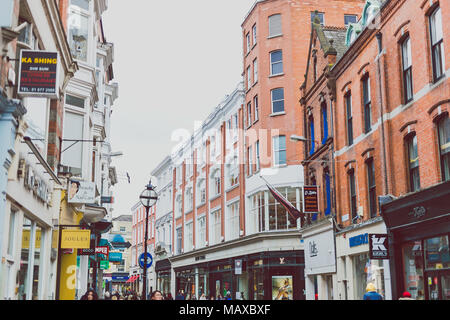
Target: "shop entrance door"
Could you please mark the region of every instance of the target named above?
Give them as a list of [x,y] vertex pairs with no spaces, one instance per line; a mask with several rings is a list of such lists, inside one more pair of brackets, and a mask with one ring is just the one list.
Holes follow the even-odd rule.
[[436,271],[428,272],[425,277],[426,281],[427,295],[427,300],[450,300],[450,269],[445,271]]

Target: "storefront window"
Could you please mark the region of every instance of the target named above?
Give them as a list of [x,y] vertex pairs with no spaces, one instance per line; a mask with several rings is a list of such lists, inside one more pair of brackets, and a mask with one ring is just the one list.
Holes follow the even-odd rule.
[[424,240],[425,248],[425,256],[426,266],[425,264],[426,269],[439,269],[450,268],[450,264],[449,245],[448,236],[442,236]]
[[207,270],[203,268],[199,268],[198,271],[198,295],[197,299],[199,299],[203,292],[207,297],[209,294],[209,289],[208,291],[209,286],[208,281],[208,274]]
[[250,217],[249,229],[249,233],[251,234],[264,231],[265,229],[265,213],[264,196],[264,192],[260,192],[250,197],[251,205],[249,217]]
[[363,254],[357,255],[353,257],[354,273],[355,278],[354,283],[355,294],[354,295],[356,300],[362,300],[364,295],[366,291],[366,287],[368,283],[372,283],[376,286],[378,294],[379,293],[385,298],[384,275],[383,260],[370,260],[368,252]]
[[424,300],[424,290],[423,285],[424,281],[423,268],[423,259],[421,241],[415,241],[403,245],[402,252],[403,256],[404,280],[404,290],[409,291],[413,299],[418,300]]
[[272,276],[272,300],[293,300],[293,279],[292,275],[287,275],[283,276],[275,275],[277,276]]
[[179,272],[178,271],[176,276],[179,282],[178,288],[177,292],[179,290],[183,290],[184,293],[187,300],[189,294],[189,300],[194,294],[195,296],[195,273],[191,270],[185,270],[183,271]]
[[[294,229],[297,227],[296,220],[292,218],[283,205],[276,201],[272,194],[269,192],[269,230],[273,230]],[[296,189],[290,188],[277,188],[277,192],[278,191],[291,203],[295,206],[297,202],[296,193]]]
[[[256,300],[264,300],[264,273],[263,268],[259,267],[254,269],[253,276],[254,295],[253,299]],[[260,260],[254,261],[253,264],[255,266],[260,266],[263,264],[263,260],[261,258]]]
[[157,289],[161,291],[162,293],[167,295],[170,291],[171,274],[170,270],[166,271],[162,271],[158,272],[157,277]]
[[21,257],[19,273],[19,300],[26,300],[27,298],[26,294],[29,286],[27,274],[28,274],[28,269],[31,239],[30,235],[31,233],[31,221],[24,217],[23,224],[22,238]]
[[34,300],[38,300],[38,294],[39,276],[39,272],[41,253],[41,248],[42,230],[38,225],[36,228],[35,244],[34,259],[33,273],[32,298]]

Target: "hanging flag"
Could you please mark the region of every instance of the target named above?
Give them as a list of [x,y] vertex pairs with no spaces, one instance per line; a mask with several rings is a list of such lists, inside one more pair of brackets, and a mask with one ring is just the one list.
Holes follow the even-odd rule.
[[277,201],[283,205],[291,216],[293,218],[294,218],[296,221],[299,217],[301,222],[301,228],[303,225],[304,214],[302,213],[294,206],[283,196],[274,188],[267,183],[267,181],[266,180],[266,184],[269,190]]

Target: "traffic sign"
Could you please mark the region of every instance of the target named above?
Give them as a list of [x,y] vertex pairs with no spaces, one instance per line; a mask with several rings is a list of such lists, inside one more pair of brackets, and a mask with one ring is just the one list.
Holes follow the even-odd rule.
[[[152,265],[153,259],[151,254],[149,253],[147,253],[147,266],[145,267],[149,268]],[[145,253],[142,253],[139,257],[139,264],[142,269],[144,268],[144,261]]]

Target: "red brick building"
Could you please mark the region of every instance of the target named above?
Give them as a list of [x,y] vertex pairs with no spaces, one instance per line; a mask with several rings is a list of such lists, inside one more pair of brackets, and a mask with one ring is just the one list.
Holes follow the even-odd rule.
[[[346,37],[347,50],[328,73],[327,87],[332,89],[330,95],[332,105],[334,154],[336,209],[336,253],[337,277],[333,284],[334,299],[361,299],[367,282],[375,283],[379,292],[387,298],[397,299],[404,290],[409,290],[415,299],[448,299],[448,237],[450,232],[449,201],[449,104],[450,90],[448,66],[450,58],[448,46],[450,7],[446,1],[385,1],[367,0],[358,23],[348,25]],[[389,234],[390,260],[371,259],[368,239],[370,234]],[[316,85],[324,87],[319,78]],[[310,87],[306,81],[306,91]]]

